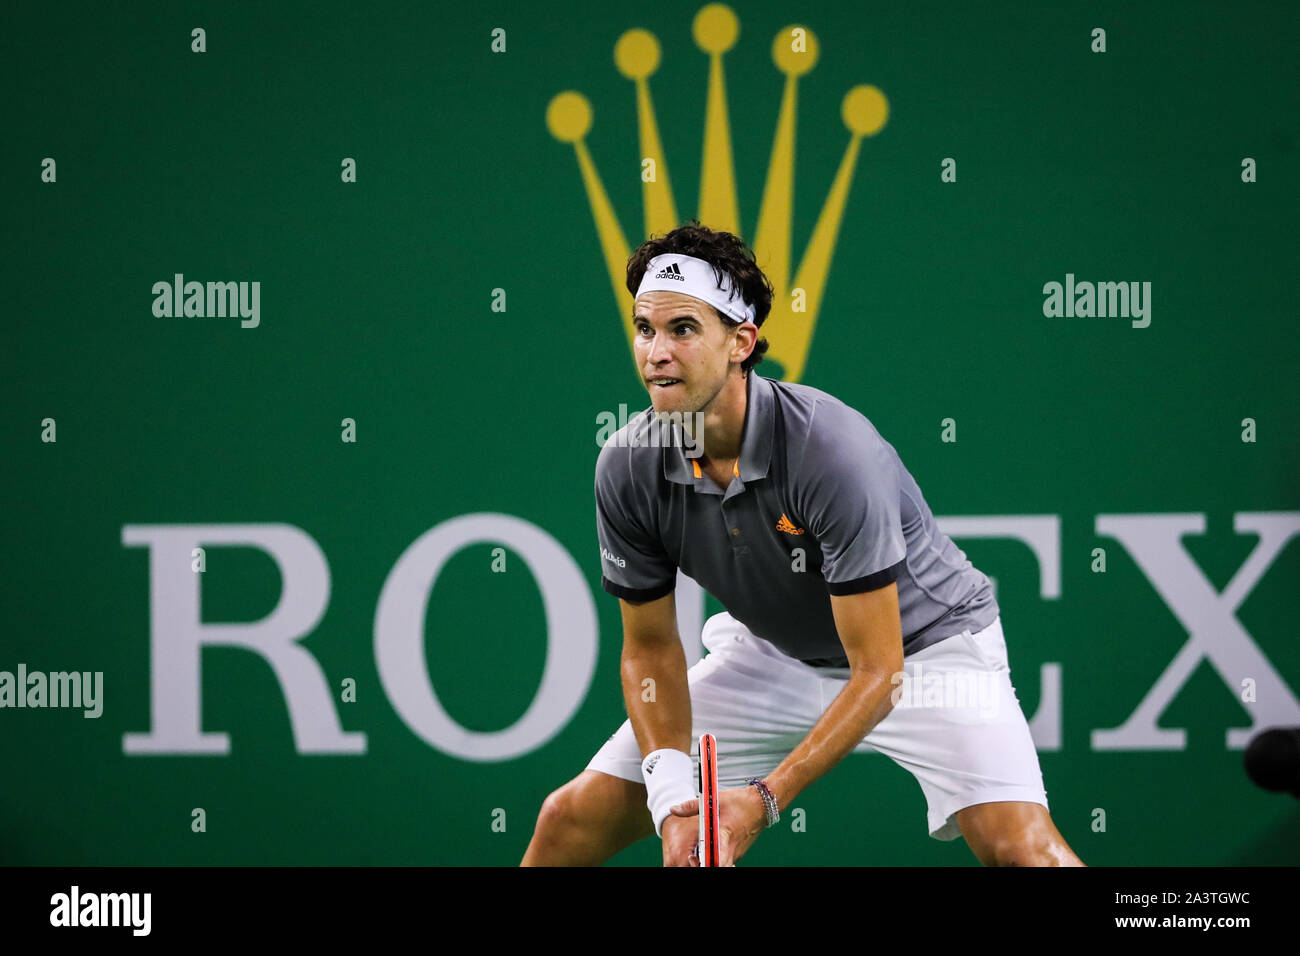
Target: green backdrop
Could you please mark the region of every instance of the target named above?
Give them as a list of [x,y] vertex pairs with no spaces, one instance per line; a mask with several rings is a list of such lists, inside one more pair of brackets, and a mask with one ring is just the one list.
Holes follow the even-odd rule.
[[[611,56],[625,29],[651,29],[663,51],[650,87],[681,217],[695,213],[708,63],[690,37],[698,2],[641,8],[604,4],[329,3],[310,4],[8,4],[2,14],[6,311],[1,433],[5,455],[2,670],[103,672],[103,716],[87,720],[77,709],[0,709],[0,862],[27,864],[515,864],[546,794],[574,775],[621,721],[618,602],[601,591],[591,489],[600,411],[644,407],[573,149],[547,132],[546,105],[561,90],[581,90],[595,117],[586,143],[629,243],[644,239],[634,90]],[[754,233],[783,81],[770,55],[774,36],[796,21],[816,33],[821,59],[800,82],[791,241],[798,261],[847,144],[839,102],[854,84],[873,83],[889,98],[889,121],[858,156],[803,381],[859,407],[898,450],[941,520],[1056,516],[1060,529],[1040,556],[1018,537],[953,535],[974,564],[996,579],[1013,675],[1026,714],[1039,712],[1047,664],[1059,677],[1059,743],[1039,752],[1055,822],[1084,861],[1097,864],[1294,864],[1300,851],[1297,803],[1250,785],[1229,729],[1300,723],[1296,518],[1300,505],[1296,316],[1297,9],[1270,3],[749,4],[737,9],[741,36],[725,61],[742,232]],[[544,740],[507,759],[465,759],[423,738],[400,713],[379,672],[375,635],[381,593],[407,547],[447,521],[471,514],[512,515],[572,556],[598,633],[594,673]],[[300,642],[328,686],[326,715],[364,751],[302,752],[282,682],[262,655],[234,646],[203,647],[197,686],[150,656],[188,623],[149,583],[162,551],[126,540],[171,529],[286,526],[308,535],[329,569],[323,609]],[[449,555],[423,610],[424,683],[466,732],[502,731],[525,715],[551,645],[543,594],[518,549],[480,540]],[[769,830],[745,861],[766,864],[975,864],[964,844],[929,840],[920,787],[884,756],[852,756],[797,799],[807,828]],[[203,628],[261,621],[281,606],[287,574],[267,550],[210,541],[197,582]],[[1151,322],[1044,315],[1044,284],[1077,280],[1151,282]],[[191,280],[260,283],[260,324],[245,329],[238,318],[154,315],[154,283]],[[202,733],[228,735],[228,753],[130,753],[129,738],[157,732],[152,694],[198,700]],[[1093,734],[1128,722],[1190,640],[1196,642],[1159,713],[1159,728],[1186,729],[1183,745],[1099,747]],[[657,863],[658,841],[643,841],[613,862]],[[1043,555],[1059,560],[1059,587],[1046,587]]]

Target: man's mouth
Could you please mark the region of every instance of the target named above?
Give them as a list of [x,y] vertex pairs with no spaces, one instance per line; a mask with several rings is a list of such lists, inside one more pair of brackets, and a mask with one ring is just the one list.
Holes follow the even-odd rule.
[[651,386],[662,388],[671,387],[672,385],[681,384],[681,380],[673,378],[666,378],[660,377],[658,378],[652,378],[647,380]]

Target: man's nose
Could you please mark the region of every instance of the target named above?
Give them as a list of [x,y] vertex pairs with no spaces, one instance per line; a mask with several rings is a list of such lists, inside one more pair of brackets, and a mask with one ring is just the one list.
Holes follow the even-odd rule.
[[657,364],[671,358],[670,342],[668,336],[657,332],[652,339],[647,356],[648,363]]

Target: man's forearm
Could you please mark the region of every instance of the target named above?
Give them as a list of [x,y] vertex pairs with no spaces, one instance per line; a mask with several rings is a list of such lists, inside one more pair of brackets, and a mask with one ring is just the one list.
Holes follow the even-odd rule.
[[659,646],[624,647],[621,663],[622,685],[626,709],[642,755],[669,747],[690,754],[692,720],[685,657],[680,641],[675,640]]
[[852,676],[802,741],[773,772],[766,777],[766,782],[781,809],[787,807],[804,788],[827,772],[856,747],[873,727],[886,717],[892,709],[891,692],[894,686],[889,675],[871,670]]

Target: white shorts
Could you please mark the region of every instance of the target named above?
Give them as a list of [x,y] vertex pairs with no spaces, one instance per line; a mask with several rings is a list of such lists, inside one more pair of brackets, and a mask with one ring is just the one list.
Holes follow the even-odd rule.
[[[904,659],[904,676],[894,687],[895,707],[852,752],[880,752],[889,757],[916,777],[928,803],[928,834],[939,840],[953,840],[962,835],[954,817],[960,809],[985,802],[1022,801],[1048,806],[1035,746],[1010,678],[1000,618],[981,631],[950,636]],[[698,767],[698,736],[707,732],[718,738],[719,782],[724,789],[744,786],[747,778],[768,776],[801,741],[848,680],[848,668],[814,668],[788,656],[755,635],[732,616],[724,612],[707,619],[701,637],[709,653],[687,671],[692,709],[692,755]],[[629,721],[625,721],[588,763],[587,768],[642,783],[640,750]]]

